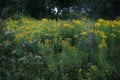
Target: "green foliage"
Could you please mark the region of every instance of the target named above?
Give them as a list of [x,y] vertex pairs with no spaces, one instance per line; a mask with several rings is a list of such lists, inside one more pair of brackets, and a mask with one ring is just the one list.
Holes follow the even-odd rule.
[[[0,29],[2,29],[2,32],[0,36],[0,79],[9,80],[13,79],[16,80],[85,80],[83,79],[92,80],[106,80],[119,79],[119,73],[120,75],[119,69],[120,65],[119,64],[120,59],[119,58],[119,49],[120,31],[119,33],[120,27],[119,20],[109,21],[108,21],[101,19],[95,22],[86,19],[78,20],[67,21],[59,20],[58,21],[45,19],[39,20],[28,18],[22,17],[24,18],[9,19],[2,22]],[[92,46],[92,40],[94,40],[94,52],[92,52],[93,47]],[[92,28],[92,26],[94,28],[94,32]],[[94,39],[92,36],[94,33]]]
[[[2,0],[0,2],[0,16],[7,18],[12,15],[12,17],[14,13],[18,13],[18,14],[22,13],[22,14],[30,16],[38,19],[41,18],[47,17],[48,18],[55,18],[55,15],[51,15],[50,12],[50,8],[47,12],[47,8],[49,5],[56,6],[60,9],[72,7],[70,6],[77,6],[81,12],[84,7],[84,9],[86,9],[85,13],[82,15],[81,16],[80,12],[78,13],[75,12],[75,14],[74,13],[71,15],[65,14],[59,17],[59,18],[64,19],[68,18],[67,19],[71,16],[74,18],[75,18],[79,17],[75,15],[78,15],[81,17],[85,15],[84,14],[86,14],[88,15],[86,16],[91,18],[91,17],[96,19],[102,17],[100,18],[111,19],[115,19],[118,15],[119,17],[120,12],[119,7],[120,9],[120,0],[113,0],[115,1],[111,0],[6,0],[2,1]],[[89,11],[86,11],[88,10],[89,8]]]

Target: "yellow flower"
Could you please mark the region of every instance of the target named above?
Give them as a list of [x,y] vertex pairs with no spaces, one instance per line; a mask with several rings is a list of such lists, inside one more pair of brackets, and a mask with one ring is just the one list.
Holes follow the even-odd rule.
[[105,20],[101,18],[97,20],[99,21],[97,22],[103,23]]
[[91,68],[91,70],[96,71],[97,70],[97,66],[96,65],[92,65]]
[[110,25],[112,26],[110,27],[115,28],[115,25],[113,24]]
[[99,33],[103,39],[107,38],[107,37],[104,32],[99,32]]
[[48,22],[48,19],[47,18],[43,18],[42,21],[43,22]]
[[77,25],[79,25],[80,24],[80,20],[74,20],[71,22]]
[[20,34],[16,34],[15,39],[15,41],[17,41],[21,39],[22,38],[24,38],[24,34],[22,33],[18,33]]
[[97,22],[95,24],[96,28],[97,27],[101,26],[101,23]]
[[104,39],[108,37],[107,36],[103,34],[103,35],[100,36]]
[[87,35],[87,33],[86,32],[82,32],[81,35]]
[[63,26],[67,28],[68,27],[68,23],[64,23]]

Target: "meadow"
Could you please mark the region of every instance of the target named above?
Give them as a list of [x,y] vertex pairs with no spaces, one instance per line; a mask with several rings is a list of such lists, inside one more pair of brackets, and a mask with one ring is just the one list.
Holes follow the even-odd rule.
[[96,20],[96,21],[84,18],[80,20],[57,20],[59,21],[44,18],[40,20],[32,19],[33,18],[22,17],[24,18],[14,19],[10,18],[6,20],[3,21],[0,25],[0,76],[0,80],[118,80],[120,77],[120,43],[120,19],[112,20],[108,20],[100,19]]

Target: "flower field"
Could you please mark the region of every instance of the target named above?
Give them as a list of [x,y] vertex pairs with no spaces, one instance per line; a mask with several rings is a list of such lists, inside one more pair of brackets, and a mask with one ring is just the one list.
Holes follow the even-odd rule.
[[120,78],[119,73],[120,75],[120,63],[119,65],[120,57],[119,55],[120,51],[120,20],[118,19],[111,21],[109,20],[99,19],[96,21],[91,20],[84,18],[80,20],[57,20],[59,21],[53,20],[49,20],[45,18],[41,20],[36,20],[31,18],[27,18],[13,19],[9,18],[1,23],[0,26],[0,76],[0,80],[113,80],[117,80]]

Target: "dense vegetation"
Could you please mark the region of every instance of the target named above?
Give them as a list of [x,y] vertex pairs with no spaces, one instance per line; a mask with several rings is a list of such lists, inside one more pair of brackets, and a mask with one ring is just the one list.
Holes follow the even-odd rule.
[[0,80],[119,80],[120,78],[120,55],[119,57],[120,49],[120,0],[0,0]]
[[[64,19],[65,17],[65,19],[70,17],[70,16],[74,18],[78,18],[78,16],[76,17],[74,16],[79,15],[80,18],[83,15],[89,17],[97,18],[114,19],[118,16],[119,16],[120,12],[120,0],[0,0],[0,17],[1,15],[4,19],[5,18],[9,16],[13,16],[15,14],[19,14],[17,13],[21,14],[20,13],[28,16],[28,15],[32,17],[37,18],[37,19],[45,17],[50,18],[54,18],[55,16],[51,14],[50,9],[56,6],[61,10],[61,9],[65,8],[67,9],[67,13],[66,10],[64,16],[62,14],[62,18],[60,15],[60,18]],[[74,13],[72,13],[72,15],[68,13],[68,9],[71,7],[73,7],[75,8],[73,9],[78,11]],[[49,8],[49,9],[47,8],[48,6]]]
[[84,18],[80,20],[57,20],[59,21],[53,20],[49,20],[45,18],[41,20],[37,20],[30,18],[22,17],[24,18],[14,19],[9,18],[9,19],[3,21],[0,25],[0,79],[3,80],[118,80],[120,77],[120,63],[119,65],[120,59],[119,53],[120,51],[120,21],[119,19],[113,20],[113,21],[100,19],[96,21]]

